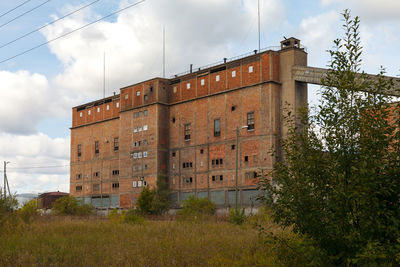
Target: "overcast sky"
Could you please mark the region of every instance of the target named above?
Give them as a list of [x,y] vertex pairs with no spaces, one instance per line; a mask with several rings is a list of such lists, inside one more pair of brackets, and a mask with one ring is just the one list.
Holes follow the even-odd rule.
[[[257,19],[257,0],[148,0],[111,17],[10,60],[5,60],[60,36],[134,3],[134,0],[99,0],[92,5],[61,20],[8,45],[3,45],[78,9],[96,0],[43,0],[31,0],[15,10],[6,13],[27,0],[0,1],[0,125],[0,161],[8,161],[7,170],[11,190],[18,193],[41,192],[54,190],[69,191],[69,168],[71,107],[103,97],[103,54],[106,53],[106,96],[119,92],[119,88],[157,76],[162,76],[162,34],[164,26],[166,33],[166,77],[188,70],[190,64],[198,67],[246,53],[258,48]],[[364,50],[364,70],[370,73],[377,73],[381,65],[386,67],[388,75],[397,76],[400,72],[400,0],[306,0],[302,1],[276,0],[260,0],[261,12],[261,47],[278,46],[284,35],[298,38],[307,49],[309,66],[326,67],[329,58],[326,50],[331,48],[333,40],[342,35],[340,14],[346,7],[361,18],[361,33]],[[309,85],[309,102],[314,105],[318,100],[318,87]]]

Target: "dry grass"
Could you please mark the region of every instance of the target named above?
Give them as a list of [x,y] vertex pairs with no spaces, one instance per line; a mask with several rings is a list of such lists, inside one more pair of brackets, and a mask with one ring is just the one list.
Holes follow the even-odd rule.
[[275,258],[272,252],[261,240],[258,230],[250,225],[238,226],[223,222],[210,221],[206,222],[147,221],[142,225],[114,224],[106,220],[94,219],[76,219],[68,217],[55,218],[39,219],[28,225],[17,227],[12,231],[0,233],[0,265],[5,266],[144,266],[274,266]]

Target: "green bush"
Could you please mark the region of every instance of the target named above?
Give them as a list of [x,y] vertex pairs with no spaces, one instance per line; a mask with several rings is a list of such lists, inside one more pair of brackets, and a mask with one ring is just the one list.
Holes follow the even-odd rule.
[[151,214],[153,209],[152,210],[152,205],[154,197],[154,191],[149,189],[148,187],[144,187],[139,196],[137,202],[137,207],[139,212],[143,214]]
[[229,210],[229,214],[228,221],[233,224],[239,225],[243,224],[246,220],[245,210],[244,208],[242,209],[233,208]]
[[162,214],[169,210],[169,205],[169,198],[168,200],[169,192],[168,186],[165,175],[163,173],[159,173],[157,177],[157,185],[155,189],[149,189],[148,187],[144,187],[138,198],[137,205],[138,211],[143,214]]
[[124,217],[123,222],[129,224],[133,225],[138,224],[142,224],[144,223],[144,219],[140,216],[136,210],[130,210],[126,212]]
[[17,207],[18,206],[18,202],[15,196],[9,195],[5,198],[3,197],[3,193],[1,189],[0,192],[0,215],[5,213],[14,211]]
[[30,223],[37,215],[38,217],[37,204],[37,199],[32,199],[24,204],[22,208],[18,210],[18,213],[21,218],[25,223]]
[[75,198],[71,196],[65,196],[56,200],[53,204],[53,209],[57,215],[77,215],[81,216],[86,215],[90,215],[92,212],[92,208],[91,206],[87,204],[83,204],[80,202]]
[[125,213],[126,211],[122,210],[124,211],[119,212],[118,209],[113,209],[109,212],[108,217],[109,218],[111,223],[118,224],[122,223],[124,220]]
[[188,196],[190,197],[183,202],[183,207],[178,213],[179,218],[185,220],[202,220],[206,219],[215,214],[216,208],[215,204],[212,202],[207,198],[197,198],[193,196]]

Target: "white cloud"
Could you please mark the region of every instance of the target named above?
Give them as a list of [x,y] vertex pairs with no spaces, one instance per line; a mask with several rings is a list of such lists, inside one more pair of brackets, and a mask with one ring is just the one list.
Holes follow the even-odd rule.
[[[181,0],[173,1],[147,1],[120,14],[114,22],[102,21],[49,45],[52,52],[61,60],[65,67],[64,72],[57,75],[54,81],[55,87],[74,92],[78,95],[86,94],[88,98],[98,98],[102,96],[103,66],[103,53],[106,52],[106,75],[108,95],[122,87],[150,78],[162,75],[162,28],[166,27],[166,57],[167,75],[171,75],[188,69],[189,64],[196,66],[207,64],[235,55],[233,48],[247,34],[248,24],[256,18],[256,1],[224,0],[217,1]],[[52,39],[67,31],[92,21],[95,15],[90,12],[74,17],[70,17],[57,24],[48,27],[42,31],[48,40]],[[263,2],[263,27],[273,27],[283,20],[283,6],[280,0],[268,0]],[[80,105],[82,100],[80,96],[75,102]],[[120,6],[125,7],[128,2],[122,1]]]
[[374,23],[378,22],[395,20],[400,21],[399,11],[400,13],[400,1],[396,0],[345,0],[321,0],[321,4],[324,6],[328,6],[335,3],[339,4],[344,10],[346,8],[351,10],[354,15],[360,16],[362,21],[369,23]]
[[9,183],[12,191],[25,192],[40,192],[52,190],[68,191],[69,173],[69,168],[70,138],[51,138],[43,133],[39,133],[34,135],[28,135],[24,136],[18,135],[0,134],[0,158],[10,162],[7,166],[7,171]]
[[308,61],[309,61],[309,65],[314,66],[325,67],[329,59],[329,56],[326,50],[332,48],[333,40],[337,37],[339,30],[340,20],[340,16],[335,10],[315,16],[306,18],[301,21],[298,32],[299,37],[306,46],[309,52]]

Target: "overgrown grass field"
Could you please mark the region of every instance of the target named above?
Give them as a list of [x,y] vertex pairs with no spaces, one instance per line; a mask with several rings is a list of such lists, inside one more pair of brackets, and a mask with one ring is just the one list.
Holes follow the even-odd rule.
[[[150,266],[277,266],[277,257],[264,241],[257,228],[251,222],[240,226],[212,220],[198,222],[188,221],[153,221],[147,220],[143,223],[134,225],[122,223],[114,223],[109,220],[94,218],[87,219],[67,217],[50,217],[37,219],[29,224],[20,223],[18,227],[10,225],[0,233],[0,266]],[[279,231],[275,227],[272,231]]]

